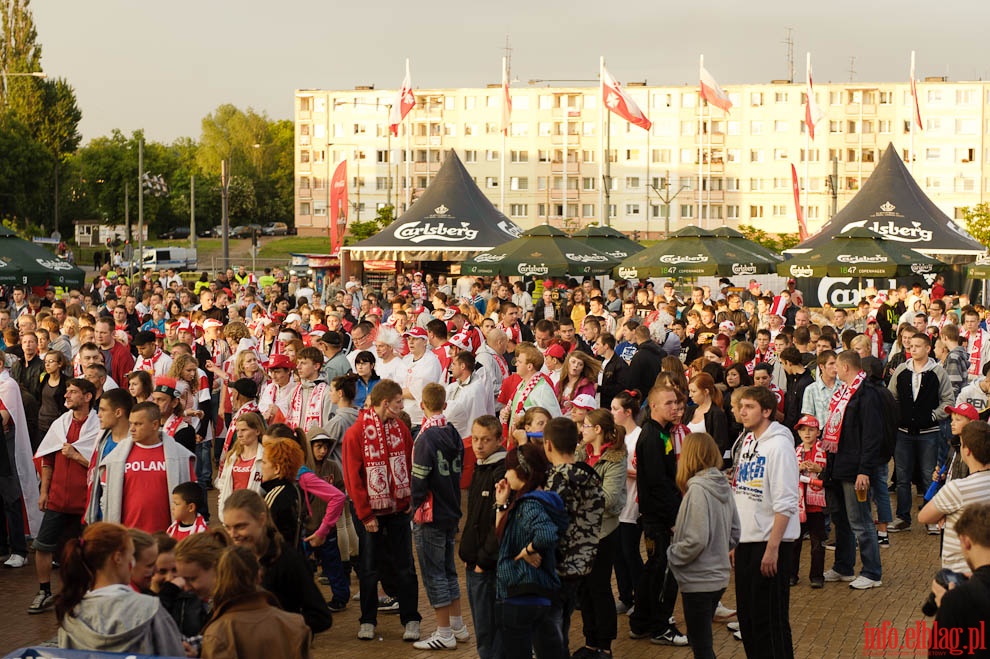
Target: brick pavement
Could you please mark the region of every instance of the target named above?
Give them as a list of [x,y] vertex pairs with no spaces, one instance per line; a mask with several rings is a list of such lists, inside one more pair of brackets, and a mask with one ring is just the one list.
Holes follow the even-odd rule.
[[[876,626],[888,619],[899,631],[921,619],[920,608],[937,565],[939,538],[925,535],[922,525],[915,524],[911,532],[891,535],[891,547],[881,550],[884,570],[883,587],[867,591],[851,591],[845,583],[831,583],[821,590],[810,590],[805,571],[800,584],[791,590],[791,621],[795,642],[795,657],[802,658],[867,656],[864,650],[864,623]],[[26,609],[37,588],[33,566],[24,569],[0,571],[0,649],[4,652],[55,636],[54,614],[26,615]],[[380,615],[378,630],[381,640],[363,642],[356,639],[358,611],[355,601],[346,611],[336,614],[332,631],[317,636],[313,658],[360,657],[394,659],[398,657],[428,657],[432,653],[416,651],[401,641],[401,627],[396,614]],[[619,638],[612,648],[619,659],[687,658],[691,656],[689,648],[670,648],[628,639],[628,617],[619,616]],[[723,625],[716,625],[714,632],[715,652],[718,657],[743,657],[742,644],[734,640]],[[423,636],[432,632],[434,623],[431,611],[421,588],[420,610],[423,615]],[[462,658],[477,656],[471,641],[439,656]],[[571,643],[572,651],[582,644],[580,616],[578,612],[572,626]],[[734,591],[731,583],[722,601],[733,608]],[[925,656],[922,652],[887,653],[882,656]],[[808,557],[806,549],[801,564],[807,569]],[[465,599],[465,618],[472,628]],[[831,566],[832,556],[828,551],[826,569]],[[682,621],[679,604],[674,614]]]

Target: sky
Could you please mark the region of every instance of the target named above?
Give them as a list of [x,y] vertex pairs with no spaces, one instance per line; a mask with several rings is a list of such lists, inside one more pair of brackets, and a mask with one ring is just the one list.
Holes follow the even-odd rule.
[[493,2],[443,0],[338,2],[305,0],[173,0],[153,3],[141,0],[34,0],[31,5],[42,49],[42,67],[50,77],[65,77],[74,88],[84,116],[80,128],[85,142],[119,129],[127,133],[143,128],[148,139],[170,142],[180,137],[199,137],[202,118],[223,102],[251,108],[277,119],[291,119],[295,88],[344,89],[371,83],[379,89],[396,89],[402,80],[405,57],[410,59],[414,88],[476,87],[500,81],[506,34],[510,40],[512,75],[523,86],[531,79],[591,79],[597,77],[599,56],[605,56],[610,73],[622,82],[644,80],[653,85],[697,84],[699,55],[704,53],[706,66],[722,86],[787,78],[786,28],[793,28],[795,79],[804,80],[805,52],[812,52],[815,82],[848,82],[852,57],[856,82],[907,80],[911,49],[917,50],[917,77],[948,75],[951,80],[988,79],[990,68],[985,42],[985,26],[990,20],[990,3],[983,0],[946,0],[936,6],[914,0],[834,0],[828,3],[768,0],[688,2],[559,0],[501,0]]

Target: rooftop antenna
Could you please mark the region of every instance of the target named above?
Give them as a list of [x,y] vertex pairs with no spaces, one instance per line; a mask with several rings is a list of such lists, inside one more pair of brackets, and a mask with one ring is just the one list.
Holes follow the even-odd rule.
[[849,72],[849,81],[852,82],[855,80],[856,71],[855,66],[856,57],[851,55],[850,59]]
[[793,28],[787,26],[785,39],[783,42],[785,45],[785,55],[788,73],[787,80],[792,83],[794,80],[794,51]]
[[519,79],[513,79],[511,72],[511,56],[513,49],[510,44],[510,35],[506,33],[505,40],[505,44],[503,48],[504,54],[506,58],[506,62],[507,78],[512,82],[519,82]]

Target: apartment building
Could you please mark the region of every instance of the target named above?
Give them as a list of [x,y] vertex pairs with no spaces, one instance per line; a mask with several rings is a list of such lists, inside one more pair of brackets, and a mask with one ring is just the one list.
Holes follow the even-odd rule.
[[[385,204],[394,204],[400,215],[429,184],[447,150],[454,149],[481,188],[502,211],[525,229],[544,222],[569,230],[604,221],[605,169],[609,170],[608,222],[620,230],[640,240],[691,225],[709,227],[746,224],[777,233],[798,231],[790,167],[796,165],[808,227],[813,234],[832,214],[833,202],[840,209],[869,176],[883,149],[892,142],[907,162],[911,155],[913,106],[908,83],[826,83],[815,85],[816,102],[826,114],[809,141],[804,123],[804,84],[777,83],[725,86],[733,105],[729,114],[700,101],[697,86],[626,86],[627,91],[654,122],[649,132],[614,115],[605,121],[598,87],[512,87],[512,116],[507,136],[501,133],[501,87],[415,90],[417,104],[401,124],[397,137],[390,137],[387,118],[396,90],[296,90],[295,95],[295,222],[301,234],[327,234],[328,179],[341,159],[348,160],[350,219],[368,220]],[[988,174],[990,82],[952,82],[937,77],[917,83],[924,129],[914,128],[914,175],[924,190],[949,217],[961,218],[962,208],[982,202],[990,191]],[[608,132],[607,167],[603,166],[605,126]]]

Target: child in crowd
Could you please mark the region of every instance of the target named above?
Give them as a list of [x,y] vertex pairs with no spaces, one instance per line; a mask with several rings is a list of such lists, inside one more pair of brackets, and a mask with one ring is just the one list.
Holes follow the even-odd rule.
[[826,464],[826,455],[818,441],[819,435],[819,423],[816,417],[806,414],[799,419],[796,428],[802,443],[795,450],[800,469],[799,500],[799,510],[801,522],[801,534],[793,545],[793,570],[790,576],[790,586],[796,585],[799,579],[800,558],[804,535],[808,535],[811,545],[811,562],[809,576],[811,588],[822,588],[824,584],[824,564],[825,550],[823,544],[826,536],[825,529],[825,495],[820,475]]
[[937,465],[932,475],[932,481],[937,482],[939,487],[952,480],[964,478],[970,474],[968,468],[960,453],[961,447],[961,434],[964,427],[971,422],[979,419],[979,411],[971,404],[965,402],[952,406],[946,406],[946,412],[950,414],[951,432],[951,437],[948,442],[948,451],[945,457]]
[[173,580],[177,577],[177,572],[175,556],[175,548],[177,541],[165,532],[157,532],[152,535],[158,548],[158,552],[155,564],[155,571],[151,579],[150,589],[152,593],[159,594],[164,584]]
[[581,427],[587,415],[590,411],[599,408],[593,396],[586,394],[582,394],[575,397],[571,402],[571,408],[569,412],[570,417],[578,427]]
[[177,485],[172,492],[172,501],[171,508],[173,523],[167,530],[168,535],[179,541],[191,535],[207,531],[208,527],[200,511],[204,509],[206,505],[201,487],[196,482],[188,482]]
[[157,544],[150,534],[134,528],[128,529],[134,548],[134,559],[131,569],[131,577],[130,586],[136,592],[146,594],[152,594],[150,589],[152,580],[155,570],[158,552]]
[[[342,534],[346,536],[346,520],[351,516],[346,513],[340,516],[336,525],[328,534],[324,543],[313,549],[313,554],[322,570],[320,582],[330,586],[333,598],[327,603],[332,612],[344,611],[350,598],[350,590],[348,572],[344,567],[339,539]],[[344,486],[341,464],[331,457],[331,449],[333,445],[338,445],[340,441],[333,441],[322,429],[316,428],[310,432],[310,443],[313,465],[313,473],[331,485],[343,490]],[[318,497],[310,495],[309,502],[311,509],[307,530],[315,531],[325,514],[327,503]]]
[[526,410],[522,422],[522,428],[514,430],[512,437],[515,446],[519,446],[532,441],[542,446],[543,438],[543,429],[551,417],[549,412],[543,407],[535,406]]

